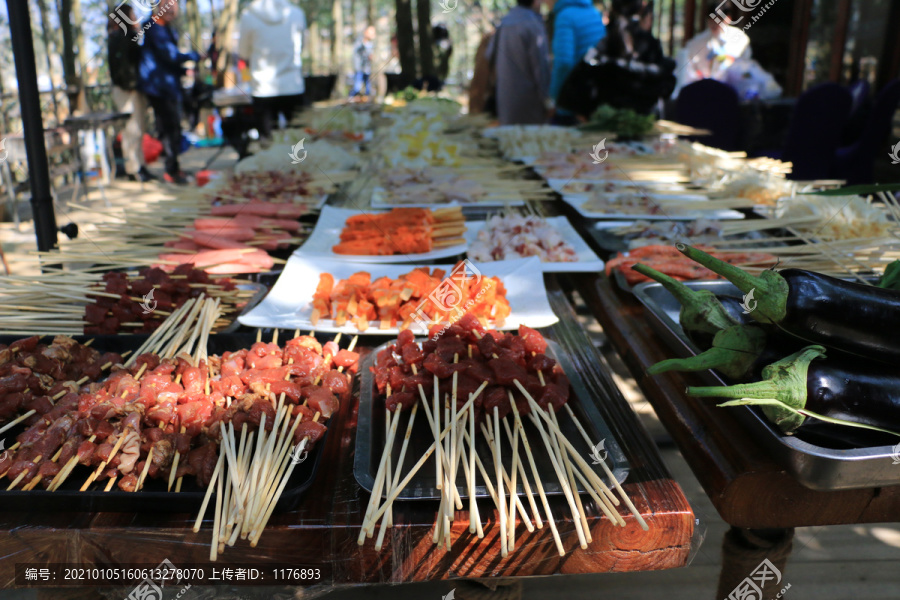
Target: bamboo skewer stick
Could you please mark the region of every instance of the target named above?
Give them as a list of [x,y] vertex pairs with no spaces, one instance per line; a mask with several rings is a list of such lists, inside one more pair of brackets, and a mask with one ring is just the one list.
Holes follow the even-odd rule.
[[[438,440],[431,445],[398,485],[396,489],[392,492],[381,507],[367,521],[365,518],[361,528],[364,531],[370,527],[370,523],[376,522],[383,514],[386,509],[388,502],[393,502],[399,494],[409,483],[412,478],[424,464],[435,450],[435,448],[446,435],[449,434],[450,429],[448,424],[442,431]],[[464,405],[463,410],[467,410],[481,394],[487,385],[487,382],[483,382],[476,391]],[[359,544],[362,545],[362,537]]]
[[[521,477],[523,486],[534,518],[534,524],[537,529],[543,528],[543,521],[540,515],[540,512],[534,499],[533,493],[520,456],[517,465],[520,478]],[[507,419],[503,419],[503,423],[507,434],[507,438],[512,445],[514,438],[517,442],[522,436],[514,436]],[[519,434],[518,429],[514,433]],[[524,446],[525,440],[522,440]]]
[[515,427],[520,431],[523,444],[539,496],[541,500],[553,538],[560,556],[564,556],[565,552],[550,507],[530,446],[518,409],[514,400],[510,394],[511,409],[514,415]]
[[[418,402],[412,407],[400,453],[397,460],[397,466],[394,472],[394,476],[389,489],[389,494],[394,490],[398,483],[412,431],[418,407]],[[375,546],[376,550],[380,550],[382,546],[385,528],[383,525],[382,527]],[[390,506],[385,514],[389,514],[391,508]]]
[[[493,411],[495,432],[494,435],[494,461],[496,480],[496,486],[498,491],[501,547],[501,556],[505,557],[508,556],[507,519],[503,486],[504,484],[501,474],[501,447],[499,443],[499,416],[498,407],[495,406]],[[487,435],[485,432],[485,438],[487,439]]]
[[[638,522],[645,531],[650,529],[646,522],[634,506],[630,499],[607,466],[605,465],[605,461],[601,461],[601,465],[611,479],[613,483],[626,505],[635,517]],[[604,488],[608,489],[606,485],[586,463],[580,456],[577,451],[563,435],[560,440],[567,447],[570,454],[576,461],[590,480],[592,475],[599,484]],[[549,426],[553,427],[553,422],[537,404],[537,403],[520,382],[516,381],[517,386],[526,398],[532,407],[532,412],[540,415],[541,419],[535,418],[535,422],[541,431],[543,428],[540,424],[542,419],[547,422]]]

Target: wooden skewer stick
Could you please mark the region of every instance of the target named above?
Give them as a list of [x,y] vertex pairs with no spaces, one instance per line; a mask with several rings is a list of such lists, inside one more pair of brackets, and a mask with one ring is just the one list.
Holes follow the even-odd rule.
[[[368,521],[364,520],[361,530],[365,531],[370,525],[370,522],[377,522],[386,510],[386,506],[388,502],[393,502],[399,494],[409,483],[412,478],[430,457],[435,450],[435,448],[450,431],[449,426],[446,426],[440,435],[438,440],[431,445],[398,485],[396,489],[392,492],[386,500],[384,505],[370,517]],[[484,381],[470,398],[462,410],[467,410],[481,394],[488,383]]]
[[[221,475],[216,482],[216,498],[213,529],[213,536],[210,549],[210,560],[215,561],[217,557],[219,541],[219,530],[222,517],[223,491],[223,480],[228,476],[226,471],[223,467]],[[223,439],[220,448],[220,465],[225,459],[225,442]],[[210,491],[212,487],[210,484]]]
[[155,449],[155,445],[150,448],[146,459],[144,467],[140,475],[133,491],[136,492],[140,490],[149,471],[150,466],[152,462],[153,453]]
[[[582,458],[568,440],[563,436],[562,441],[587,477],[590,481],[593,474],[593,480],[605,488],[605,484]],[[635,517],[638,522],[645,531],[649,529],[649,527],[632,502],[613,475],[611,471],[606,467],[608,474],[626,505]],[[522,391],[532,408],[532,412],[537,414],[552,427],[552,420],[547,416],[534,399],[520,383],[516,380],[516,385]],[[536,423],[540,423],[540,419],[536,419]],[[605,465],[605,462],[601,461],[601,465]]]
[[[128,435],[132,431],[130,428],[121,432],[107,460],[103,461],[93,473],[87,479],[80,489],[82,492],[86,490],[115,456],[118,451],[121,447]],[[64,480],[60,480],[58,486],[62,484]]]
[[[494,450],[493,421],[488,413],[485,418],[486,424],[481,424],[481,430],[487,441],[493,456]],[[522,520],[526,528],[529,532],[534,532],[534,527],[530,519],[527,515],[526,509],[519,498],[517,493],[512,495],[518,507],[518,511],[522,516]],[[501,474],[507,487],[511,489],[511,480],[501,460],[500,464]],[[509,510],[505,504],[503,510]],[[479,459],[476,454],[476,461]]]
[[25,420],[36,413],[36,410],[32,409],[4,426],[0,430],[0,434],[10,429],[22,421]]
[[[511,466],[512,473],[510,487],[509,522],[508,535],[509,533],[508,547],[510,551],[514,551],[515,547],[516,510],[517,482],[519,462],[518,455],[518,441],[519,431],[516,430],[512,441],[513,454]],[[500,434],[499,423],[494,423],[497,430],[496,436],[499,444]],[[506,415],[503,420],[508,430]]]
[[[581,496],[576,485],[568,455],[559,439],[562,435],[558,428],[555,433],[551,438],[558,460],[564,467],[570,489],[572,490],[578,512],[573,517],[581,520],[582,527],[588,544],[592,543],[592,537],[586,515],[581,500]],[[555,423],[555,415],[552,404],[548,406],[548,411]]]
[[514,400],[510,394],[511,409],[514,415],[515,427],[520,431],[524,449],[530,466],[533,478],[546,515],[548,524],[551,530],[559,555],[564,557],[565,551],[560,538],[543,486],[530,446],[518,409]]
[[[9,491],[15,488],[25,477],[27,473],[27,470],[23,470],[15,480],[7,487],[6,491]],[[33,464],[36,464],[40,462],[42,458],[42,455],[39,455],[32,460]]]
[[484,535],[479,511],[477,501],[475,487],[475,449],[474,445],[475,433],[475,418],[474,405],[469,410],[468,436],[469,438],[469,454],[468,461],[464,461],[464,465],[468,464],[467,472],[470,522],[470,533],[476,534],[480,540]]
[[222,464],[224,460],[224,452],[220,443],[219,458],[210,480],[206,493],[196,520],[192,529],[195,533],[199,532],[202,520],[205,513],[215,485],[220,475],[222,468]]
[[[522,479],[523,487],[526,493],[534,519],[534,524],[537,529],[542,529],[543,525],[543,521],[540,515],[540,512],[534,499],[533,492],[526,474],[523,462],[519,456],[518,467],[519,475]],[[507,419],[503,419],[503,423],[507,434],[507,438],[512,445],[514,439],[513,432]],[[521,435],[514,438],[517,440],[521,438]]]
[[[578,514],[578,510],[573,497],[573,492],[570,488],[567,479],[563,473],[562,469],[557,460],[552,444],[539,419],[532,420],[536,425],[554,469],[572,513],[581,549],[587,549],[587,543]],[[531,410],[534,411],[534,406]]]
[[[75,453],[53,479],[48,486],[47,490],[52,492],[56,490],[63,480],[67,477],[69,472],[74,468],[78,460],[77,452]],[[92,442],[97,438],[94,434],[86,441]]]
[[[374,486],[364,520],[368,520],[369,516],[377,509],[380,498],[386,472],[386,466],[387,460],[392,451],[393,438],[396,432],[397,427],[401,411],[399,406],[396,406],[392,420],[390,412],[386,408],[386,419],[391,422],[391,428],[386,438],[384,448],[377,472]],[[365,537],[370,537],[373,535],[374,523],[373,521],[371,530],[365,530],[361,531],[358,541],[359,545],[363,545]]]
[[503,484],[504,485],[503,479],[501,473],[501,447],[499,441],[499,416],[498,407],[495,406],[493,410],[494,426],[495,430],[494,435],[494,460],[496,480],[496,486],[498,491],[499,505],[500,530],[501,546],[501,555],[504,557],[508,556],[507,519]]
[[[35,487],[44,477],[38,473],[24,488],[23,486],[23,491],[29,491]],[[62,451],[62,447],[61,445],[55,454],[50,460],[54,463],[58,460]]]
[[[255,536],[251,535],[251,547],[256,547],[257,543],[277,504],[277,502],[288,482],[294,469],[298,463],[290,459],[286,449],[286,455],[282,461],[282,466],[276,479],[280,484],[269,502],[266,512],[259,521],[256,530]],[[303,452],[309,441],[308,435],[296,447],[291,444],[288,447],[293,449],[294,454]],[[317,421],[320,415],[317,412],[312,421]],[[284,468],[289,461],[290,464],[285,474]],[[293,431],[290,439],[292,439]]]
[[[594,445],[580,421],[569,404],[567,402],[564,407],[578,430],[589,447],[589,448],[593,449]],[[610,490],[608,497],[617,507],[620,504]],[[601,459],[601,462],[606,462]],[[600,458],[599,456],[595,458]]]
[[[412,408],[398,459],[396,468],[394,472],[394,476],[389,489],[390,494],[399,482],[400,475],[411,435],[419,403],[415,403]],[[385,528],[382,527],[375,546],[376,550],[380,550],[382,546]],[[389,507],[388,513],[391,511]]]

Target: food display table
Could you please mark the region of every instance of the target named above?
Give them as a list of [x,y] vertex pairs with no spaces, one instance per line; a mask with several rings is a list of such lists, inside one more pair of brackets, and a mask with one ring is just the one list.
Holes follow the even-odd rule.
[[[322,584],[426,581],[440,578],[513,576],[636,571],[681,567],[687,564],[695,524],[694,515],[679,485],[669,476],[653,444],[606,373],[602,372],[596,351],[574,319],[574,313],[555,276],[547,276],[552,306],[561,320],[548,334],[572,355],[602,415],[612,429],[632,468],[624,487],[651,528],[646,532],[624,511],[627,527],[614,527],[595,508],[587,512],[594,541],[586,550],[579,549],[571,516],[557,522],[567,555],[560,558],[546,526],[529,534],[521,526],[516,551],[501,559],[496,526],[485,527],[487,535],[482,541],[469,534],[466,513],[456,520],[451,553],[431,544],[436,508],[436,501],[395,503],[395,522],[381,552],[376,552],[370,539],[362,548],[356,542],[368,496],[354,479],[353,472],[357,401],[346,402],[334,419],[315,480],[297,510],[273,516],[256,549],[244,541],[227,550],[215,564],[208,561],[210,533],[209,518],[197,535],[190,530],[196,515],[156,513],[5,513],[0,519],[0,580],[5,587],[13,583],[15,563],[80,563],[81,567],[160,563],[164,558],[176,565],[238,566],[287,565],[322,568]],[[550,501],[555,514],[564,515],[565,500],[554,496]],[[482,515],[489,524],[497,518],[484,501]]]

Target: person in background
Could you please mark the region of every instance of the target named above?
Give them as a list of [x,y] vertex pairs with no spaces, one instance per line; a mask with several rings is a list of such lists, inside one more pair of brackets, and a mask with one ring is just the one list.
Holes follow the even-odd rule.
[[708,3],[707,12],[707,29],[693,37],[678,54],[676,71],[678,79],[672,98],[676,98],[682,87],[701,79],[710,78],[725,82],[728,78],[728,71],[736,61],[751,60],[750,39],[739,27],[732,26],[733,21],[721,11],[716,1]]
[[495,68],[496,78],[496,101],[497,115],[501,125],[528,124],[540,124],[546,122],[548,113],[549,63],[547,34],[542,20],[538,13],[539,0],[518,0],[518,4],[502,20],[487,49],[488,58]]
[[140,25],[130,4],[124,4],[118,9],[125,12],[127,19],[123,20],[129,29],[125,31],[111,18],[108,24],[108,62],[112,84],[112,97],[118,111],[131,114],[121,135],[122,152],[125,164],[125,172],[129,180],[145,182],[156,178],[146,169],[142,144],[146,126],[147,99],[138,88],[138,69],[142,47],[131,39],[140,31]]
[[362,36],[358,39],[353,49],[352,57],[354,73],[354,80],[350,95],[352,97],[362,95],[371,96],[371,81],[374,50],[374,45],[376,37],[376,28],[370,25],[365,28]]
[[670,96],[675,84],[674,61],[665,57],[660,43],[649,30],[652,19],[653,6],[641,0],[613,0],[609,14],[607,34],[573,69],[560,91],[557,99],[558,109],[566,109],[585,119],[589,118],[600,105],[607,105],[619,109],[630,109],[640,114],[649,114],[658,107],[660,99]]
[[[593,6],[590,0],[558,0],[553,8],[553,39],[552,43],[553,65],[550,87],[550,97],[555,102],[562,87],[572,69],[584,56],[591,49],[605,36],[606,30],[601,13]],[[570,125],[576,122],[575,116],[566,110],[560,109],[555,111],[553,123],[563,125]]]
[[217,88],[222,86],[221,77],[217,69],[220,52],[217,36],[217,30],[213,28],[211,35],[210,43],[206,55],[205,65],[209,76],[208,83]]
[[450,61],[453,51],[453,45],[446,25],[439,23],[432,27],[432,38],[434,49],[434,56],[436,60],[436,73],[439,83],[437,91],[441,89],[449,76],[450,66]]
[[185,71],[184,64],[190,61],[198,62],[201,56],[195,51],[184,53],[179,51],[177,43],[178,37],[172,25],[178,14],[178,2],[159,3],[154,10],[152,26],[146,27],[139,66],[140,88],[147,97],[155,115],[159,139],[162,143],[165,160],[164,181],[184,185],[189,181],[179,167],[178,156],[181,145],[181,109],[183,101],[181,78]]
[[254,112],[259,116],[258,129],[261,139],[267,142],[271,141],[271,133],[281,114],[287,123],[292,119],[294,112],[303,105],[305,85],[302,69],[302,49],[307,23],[304,11],[286,0],[254,0],[244,11],[240,18],[238,56],[248,63]]

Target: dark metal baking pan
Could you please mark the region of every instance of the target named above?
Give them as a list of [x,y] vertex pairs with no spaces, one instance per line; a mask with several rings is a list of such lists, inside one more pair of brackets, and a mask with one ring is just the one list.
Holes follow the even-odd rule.
[[[769,422],[756,407],[740,406],[727,409],[733,411],[782,465],[807,488],[823,491],[879,487],[900,484],[900,470],[893,459],[897,452],[891,445],[866,446],[865,438],[854,431],[845,436],[845,431],[835,431],[835,427],[802,429],[796,435],[785,435]],[[634,294],[648,310],[651,325],[681,358],[699,353],[695,345],[687,338],[679,322],[680,305],[670,293],[657,283],[644,283],[634,287]],[[718,295],[741,298],[742,294],[734,285],[725,281],[685,282],[691,289],[711,291]],[[702,375],[710,385],[725,385],[723,379],[714,371],[706,371]]]
[[[386,344],[369,353],[361,367],[360,396],[354,466],[354,475],[361,486],[371,493],[384,446],[386,418],[383,401],[375,388],[373,375],[369,369],[378,353]],[[549,341],[548,354],[559,362],[570,381],[572,389],[569,403],[594,444],[604,440],[603,450],[607,453],[606,462],[620,484],[627,478],[629,465],[621,448],[593,402],[589,402],[585,385],[569,359],[553,341]],[[523,423],[545,492],[549,495],[561,494],[562,490],[539,434],[529,419],[523,416]],[[403,500],[440,499],[440,490],[435,488],[435,461],[431,456],[397,498]],[[432,444],[434,439],[423,411],[419,410],[417,415],[403,467],[404,475]],[[576,428],[568,414],[564,412],[559,414],[560,425],[563,432],[575,448],[583,450],[582,459],[591,464],[591,449]],[[489,476],[493,477],[493,460],[490,447],[476,427],[476,452],[482,461]],[[408,417],[400,417],[397,438],[392,456],[392,465],[396,464]],[[500,436],[504,439],[501,454],[507,473],[512,474],[510,470],[512,450],[503,429]],[[463,469],[460,465],[457,487],[461,497],[468,497]],[[476,486],[476,497],[488,497],[487,488],[482,484]],[[599,464],[593,468],[603,480],[608,480]],[[525,471],[532,482],[532,474],[526,460]],[[519,484],[519,492],[524,494],[524,488]],[[519,453],[524,452],[520,444]],[[512,415],[509,420],[512,427]],[[481,480],[480,473],[476,479]]]
[[[45,510],[49,511],[120,512],[196,512],[201,505],[207,489],[198,487],[192,477],[184,478],[181,492],[166,492],[166,482],[148,478],[141,491],[132,493],[122,491],[115,487],[108,492],[101,491],[107,480],[93,484],[89,490],[80,493],[79,489],[92,470],[79,464],[63,485],[56,492],[49,492],[39,487],[29,491],[6,491],[9,482],[4,479],[0,491],[0,511],[22,511]],[[296,466],[286,487],[275,508],[276,513],[291,510],[298,506],[303,495],[313,482],[321,462],[323,449],[330,431],[330,427],[304,461]],[[100,351],[124,352],[138,349],[148,336],[107,335],[94,337],[92,347]],[[208,347],[210,355],[250,347],[255,341],[255,334],[214,334],[209,337]],[[20,426],[1,435],[11,444],[22,430]],[[7,344],[26,336],[0,335],[0,343]],[[72,336],[82,344],[92,337],[88,336]]]

